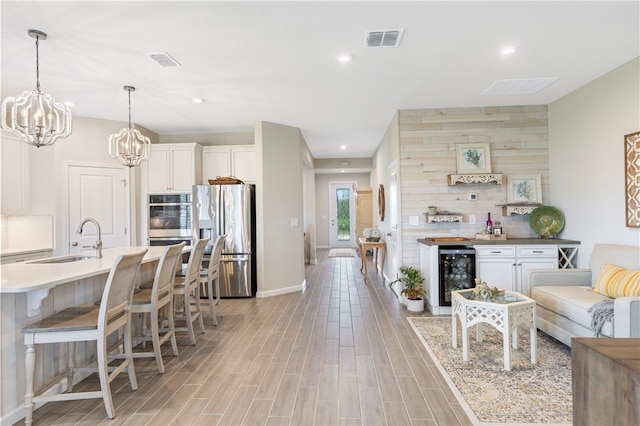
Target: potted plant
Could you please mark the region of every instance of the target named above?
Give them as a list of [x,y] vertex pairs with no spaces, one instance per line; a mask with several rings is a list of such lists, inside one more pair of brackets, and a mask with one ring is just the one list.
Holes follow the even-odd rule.
[[402,283],[404,286],[400,294],[406,296],[407,300],[407,309],[412,312],[422,312],[424,309],[424,300],[423,296],[426,296],[426,291],[423,285],[424,280],[419,270],[415,267],[402,265],[399,269],[403,276],[389,283],[389,287],[396,283]]

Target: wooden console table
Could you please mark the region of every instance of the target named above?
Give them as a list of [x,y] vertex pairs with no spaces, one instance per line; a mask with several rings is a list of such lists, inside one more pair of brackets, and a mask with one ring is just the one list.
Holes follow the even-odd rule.
[[364,238],[358,238],[358,244],[360,253],[361,261],[361,270],[366,279],[367,274],[366,255],[366,251],[369,249],[374,249],[374,266],[378,267],[377,266],[378,262],[378,250],[382,251],[381,261],[380,268],[381,273],[383,273],[386,254],[386,246],[384,241],[380,241],[376,242],[368,241]]
[[572,338],[571,356],[573,403],[573,425],[640,425],[640,338]]

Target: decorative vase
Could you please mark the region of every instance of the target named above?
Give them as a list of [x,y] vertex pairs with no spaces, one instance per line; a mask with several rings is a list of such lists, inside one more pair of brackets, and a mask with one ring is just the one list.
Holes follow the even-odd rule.
[[407,310],[415,313],[419,313],[424,311],[424,299],[420,298],[421,299],[407,299],[407,304],[406,302]]

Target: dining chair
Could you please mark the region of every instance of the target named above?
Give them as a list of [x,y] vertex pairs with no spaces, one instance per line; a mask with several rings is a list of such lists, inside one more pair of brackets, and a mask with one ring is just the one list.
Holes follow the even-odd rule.
[[[210,239],[208,238],[197,240],[190,254],[185,274],[176,276],[174,287],[174,297],[182,299],[180,303],[174,303],[175,320],[180,320],[185,322],[184,327],[175,326],[175,331],[185,331],[188,333],[191,345],[195,345],[196,341],[193,322],[198,320],[199,326],[202,333],[205,332],[201,311],[199,282],[201,265],[204,254],[205,247]],[[195,306],[195,311],[192,311],[192,305]]]
[[[131,387],[134,391],[138,387],[132,355],[131,326],[131,314],[129,308],[132,300],[136,276],[147,249],[139,252],[117,256],[108,275],[99,307],[89,305],[68,308],[41,321],[22,328],[26,348],[25,365],[26,369],[25,422],[28,426],[32,424],[34,404],[42,402],[102,398],[109,418],[115,418],[115,410],[112,399],[110,384],[118,374],[127,370]],[[36,345],[49,343],[67,343],[69,348],[67,352],[69,370],[67,374],[67,392],[50,395],[35,395],[34,390],[34,383],[36,364]],[[90,391],[72,392],[74,373],[82,371],[95,371],[96,368],[83,368],[75,367],[75,350],[72,349],[74,342],[96,341],[97,370],[100,383],[100,391]],[[109,365],[110,353],[107,340],[109,336],[122,329],[124,352],[116,357],[121,360],[117,365]]]
[[[155,357],[159,373],[165,373],[161,350],[161,345],[170,339],[174,356],[179,356],[175,334],[173,296],[173,289],[177,267],[182,255],[182,251],[187,242],[183,242],[178,244],[166,246],[159,261],[151,288],[144,288],[134,292],[132,305],[130,309],[132,314],[142,314],[143,318],[142,335],[132,335],[133,342],[152,342],[153,350],[144,352],[134,351],[133,358],[140,358]],[[160,314],[163,309],[167,312],[166,317],[161,317]],[[162,328],[160,322],[166,320],[168,325]],[[149,320],[150,328],[147,327],[147,319]]]
[[[220,287],[219,283],[220,273],[220,258],[224,242],[225,234],[217,237],[213,247],[211,255],[207,267],[201,269],[199,282],[202,285],[206,286],[206,292],[209,305],[210,314],[214,325],[217,325],[218,323],[214,306],[217,306],[219,315],[223,317],[220,295]],[[215,303],[213,293],[214,285],[215,281]]]

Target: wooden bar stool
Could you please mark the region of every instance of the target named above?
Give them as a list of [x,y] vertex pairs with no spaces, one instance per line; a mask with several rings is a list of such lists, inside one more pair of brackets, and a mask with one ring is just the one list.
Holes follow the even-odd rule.
[[[131,314],[142,314],[144,323],[143,331],[150,331],[150,335],[132,336],[134,342],[141,341],[145,342],[152,341],[153,352],[133,352],[133,358],[155,357],[159,373],[165,373],[161,351],[161,345],[170,339],[174,356],[178,356],[177,344],[175,334],[175,327],[173,313],[174,309],[173,302],[173,289],[177,267],[182,254],[182,250],[187,243],[183,242],[175,245],[166,246],[157,267],[152,287],[134,292]],[[164,307],[167,311],[167,318],[168,327],[160,329],[160,312]],[[150,330],[146,326],[146,319],[148,315],[150,323]]]
[[[126,370],[133,390],[138,388],[132,354],[131,329],[131,315],[129,308],[132,300],[136,276],[147,249],[136,253],[118,256],[110,270],[99,307],[93,305],[68,308],[46,319],[23,328],[24,342],[27,348],[25,362],[26,369],[25,424],[30,426],[32,422],[34,404],[40,402],[72,400],[94,398],[102,398],[109,418],[115,418],[115,411],[111,394],[110,384],[118,374]],[[69,343],[69,350],[67,354],[69,367],[67,388],[69,392],[51,395],[35,395],[33,387],[35,374],[36,356],[35,345],[48,343]],[[84,368],[74,368],[74,352],[72,342],[95,341],[97,345],[96,354],[101,391],[71,392],[74,371],[88,371]],[[117,357],[122,361],[116,366],[108,366],[109,359],[107,343],[107,337],[121,329],[124,329],[124,353]]]
[[[184,331],[188,332],[191,346],[196,344],[193,322],[197,320],[202,333],[205,332],[204,325],[201,313],[199,280],[202,261],[204,254],[205,247],[209,240],[208,238],[197,240],[197,241],[191,252],[187,266],[185,276],[176,276],[174,288],[174,297],[182,297],[182,303],[174,305],[175,318],[185,322],[185,327],[175,327],[175,331]],[[194,300],[195,311],[191,310],[192,304],[191,299]]]
[[[223,317],[220,295],[219,276],[220,278],[220,258],[224,242],[225,234],[217,237],[211,254],[207,268],[200,269],[200,284],[206,285],[210,313],[214,325],[218,324],[214,306],[217,306],[219,315]],[[215,283],[215,303],[213,297],[214,281]]]

